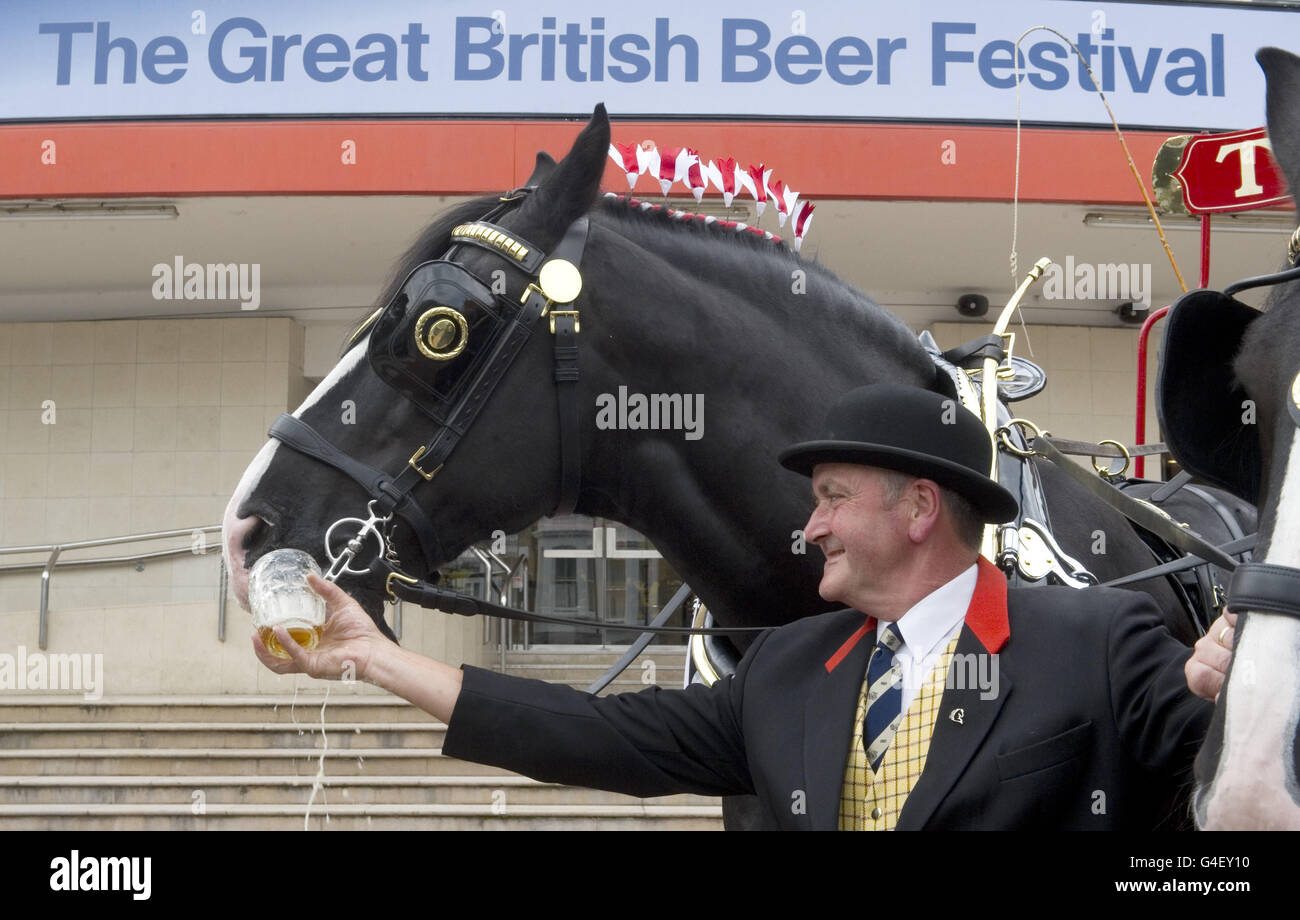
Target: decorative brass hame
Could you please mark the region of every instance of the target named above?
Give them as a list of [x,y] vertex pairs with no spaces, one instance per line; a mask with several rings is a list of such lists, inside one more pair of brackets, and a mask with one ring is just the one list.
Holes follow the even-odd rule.
[[[1049,258],[1043,257],[1037,260],[1000,314],[993,330],[993,335],[1000,337],[1003,344],[1003,358],[1001,362],[991,356],[983,360],[981,379],[982,385],[982,418],[993,447],[989,475],[994,482],[999,482],[999,460],[997,446],[997,418],[998,388],[997,383],[1000,365],[1009,362],[1014,345],[1014,333],[1007,333],[1007,326],[1020,301],[1031,285],[1040,279],[1052,262]],[[995,547],[999,530],[995,525],[985,525],[981,554],[996,562],[997,555]]]
[[434,360],[449,360],[460,354],[468,343],[468,323],[464,316],[458,311],[450,307],[440,306],[426,311],[417,321],[415,332],[415,341],[421,353]]

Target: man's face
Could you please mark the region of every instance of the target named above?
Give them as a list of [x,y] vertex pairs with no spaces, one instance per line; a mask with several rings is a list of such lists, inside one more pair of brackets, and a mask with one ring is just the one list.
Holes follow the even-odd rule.
[[891,595],[891,573],[896,578],[904,561],[912,549],[904,513],[906,501],[885,509],[885,487],[880,471],[874,468],[846,463],[826,463],[815,465],[812,480],[815,507],[805,527],[805,538],[822,549],[827,558],[818,592],[823,599],[842,603],[867,612],[874,612],[877,599]]

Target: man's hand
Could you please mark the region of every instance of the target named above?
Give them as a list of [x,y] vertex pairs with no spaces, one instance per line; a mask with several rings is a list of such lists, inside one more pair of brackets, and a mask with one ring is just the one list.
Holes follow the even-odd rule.
[[1185,671],[1189,688],[1196,696],[1216,701],[1223,684],[1232,655],[1235,639],[1236,614],[1225,609],[1222,615],[1212,623],[1208,631],[1195,643],[1194,652],[1185,665]]
[[276,673],[305,673],[314,678],[367,680],[372,659],[380,647],[393,645],[354,599],[336,585],[310,573],[308,583],[327,603],[327,616],[317,648],[308,653],[281,626],[274,629],[277,640],[290,656],[288,660],[272,655],[255,630],[252,637],[255,652],[262,663]]

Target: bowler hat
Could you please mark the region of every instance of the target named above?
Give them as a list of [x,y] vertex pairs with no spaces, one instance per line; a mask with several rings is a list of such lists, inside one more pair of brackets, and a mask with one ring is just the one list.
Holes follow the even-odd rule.
[[953,490],[971,503],[985,522],[1004,522],[1015,517],[1019,507],[1013,494],[989,478],[993,448],[987,431],[975,415],[940,394],[910,386],[894,384],[875,384],[854,389],[840,398],[831,408],[818,439],[795,444],[782,451],[778,458],[784,467],[810,477],[818,463],[853,463],[893,470],[929,479]]

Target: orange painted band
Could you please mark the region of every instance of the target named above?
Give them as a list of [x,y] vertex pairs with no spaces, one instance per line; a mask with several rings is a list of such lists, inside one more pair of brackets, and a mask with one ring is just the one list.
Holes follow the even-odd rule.
[[[275,121],[57,123],[0,125],[0,198],[145,197],[232,195],[479,194],[517,186],[529,176],[538,149],[561,157],[582,125],[577,121]],[[652,138],[661,147],[690,146],[709,158],[734,157],[742,165],[763,163],[805,198],[1001,201],[1012,198],[1016,132],[1009,126],[887,124],[615,121],[613,139],[626,144]],[[1036,127],[1023,131],[1021,197],[1027,201],[1133,205],[1142,202],[1112,131]],[[1167,133],[1134,130],[1127,135],[1138,168],[1151,163]],[[628,192],[623,172],[609,159],[604,188]],[[634,191],[648,199],[661,195],[656,180],[643,173]]]

